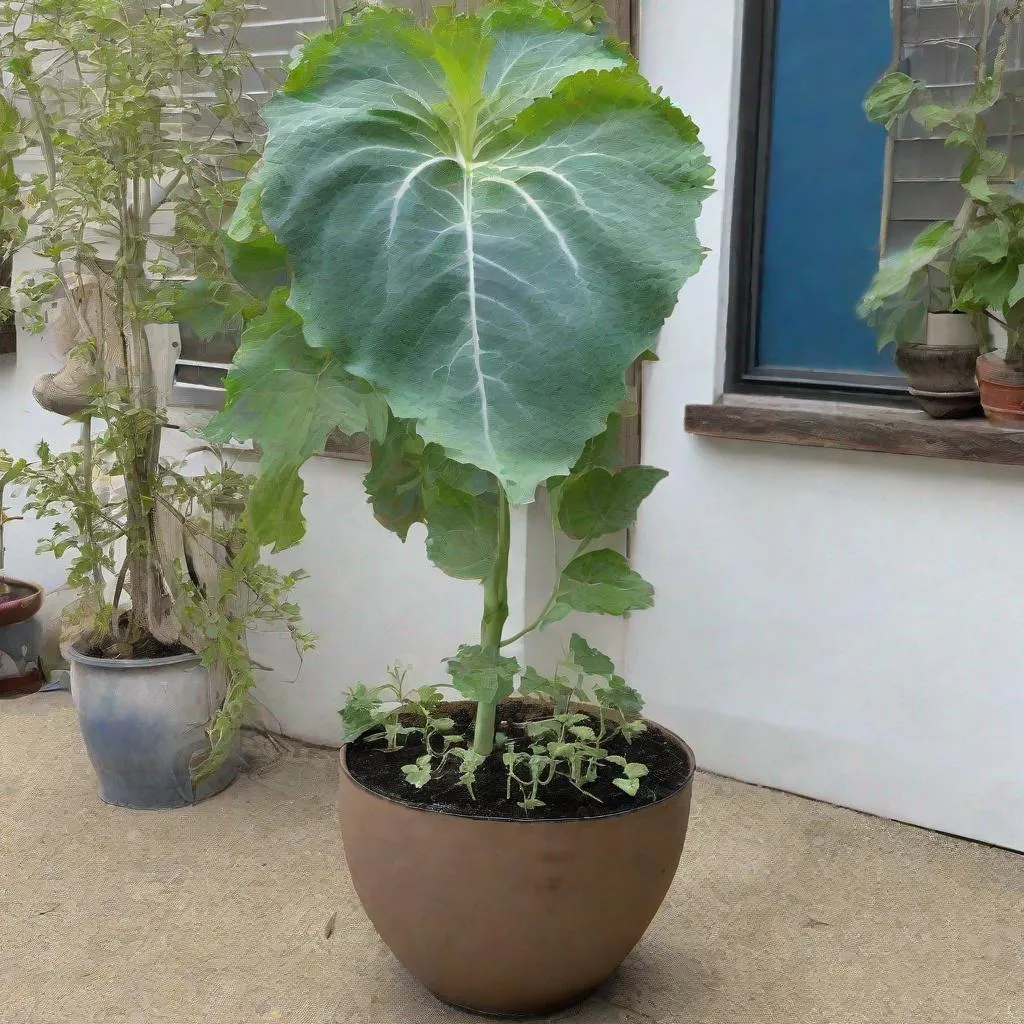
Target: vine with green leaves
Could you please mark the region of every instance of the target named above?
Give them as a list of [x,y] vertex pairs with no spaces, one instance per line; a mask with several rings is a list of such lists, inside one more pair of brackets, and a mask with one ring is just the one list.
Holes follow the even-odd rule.
[[[180,546],[173,564],[180,600],[179,610],[195,640],[194,649],[214,677],[228,681],[225,700],[208,727],[210,747],[193,768],[197,780],[215,771],[234,751],[235,738],[247,718],[249,693],[256,681],[246,639],[253,630],[271,628],[287,631],[300,658],[315,644],[315,637],[301,627],[300,610],[291,597],[294,587],[307,576],[302,570],[284,573],[265,563],[248,529],[244,509],[255,478],[226,466],[219,452],[211,452],[221,460],[215,468],[196,473],[163,461],[161,465],[161,489],[180,526]],[[127,539],[127,497],[116,493],[116,480],[107,475],[117,467],[106,433],[94,441],[94,489],[83,486],[83,453],[80,447],[55,453],[46,442],[38,445],[35,460],[15,459],[0,449],[0,484],[23,492],[20,510],[40,522],[51,522],[36,551],[50,554],[66,563],[68,583],[79,596],[62,614],[65,639],[82,647],[130,657],[134,651],[127,645],[111,652],[104,640],[113,630],[111,619],[117,600],[106,600],[97,578],[107,580],[123,562],[118,553]],[[3,522],[18,518],[4,514]]]
[[[4,200],[0,237],[4,253],[27,248],[47,266],[17,283],[18,313],[27,328],[40,331],[53,298],[69,316],[76,337],[68,358],[90,366],[75,418],[81,423],[80,444],[61,454],[41,445],[27,482],[31,512],[57,520],[42,548],[69,560],[69,582],[81,591],[70,625],[82,642],[104,656],[129,657],[142,651],[194,650],[228,679],[228,697],[211,728],[213,761],[228,753],[254,679],[244,634],[253,623],[277,614],[303,650],[309,643],[287,594],[299,577],[280,575],[261,562],[240,511],[250,484],[228,469],[191,480],[161,456],[167,418],[150,339],[150,326],[202,315],[202,337],[211,337],[227,323],[258,315],[266,306],[226,271],[224,228],[235,210],[246,173],[259,158],[263,129],[257,102],[246,90],[246,76],[264,76],[239,36],[249,10],[243,0],[190,0],[156,5],[145,0],[0,0],[0,191]],[[41,156],[42,171],[18,177],[17,162],[32,152]],[[99,476],[119,481],[120,497],[98,494]],[[216,521],[228,499],[238,505],[232,518]]]

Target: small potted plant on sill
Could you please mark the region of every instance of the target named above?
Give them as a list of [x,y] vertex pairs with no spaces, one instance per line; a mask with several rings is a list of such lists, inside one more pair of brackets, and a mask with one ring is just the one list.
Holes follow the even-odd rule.
[[[164,452],[167,352],[156,349],[151,325],[172,321],[183,304],[204,304],[208,318],[261,309],[259,301],[226,279],[220,234],[237,201],[244,173],[258,156],[258,123],[243,84],[253,59],[236,41],[247,12],[243,0],[161,5],[134,0],[11,0],[0,4],[0,41],[13,97],[26,114],[27,142],[41,151],[46,172],[23,183],[19,194],[29,214],[25,244],[50,267],[18,284],[28,325],[42,327],[46,302],[56,296],[68,359],[62,370],[38,379],[33,393],[42,406],[81,423],[81,441],[69,451],[54,452],[44,443],[25,470],[28,513],[55,524],[41,548],[69,561],[69,583],[80,595],[66,615],[72,690],[85,742],[105,801],[134,808],[175,808],[220,791],[235,778],[239,765],[237,738],[254,676],[245,640],[253,623],[279,618],[303,649],[308,642],[287,595],[298,576],[282,576],[261,562],[242,515],[250,481],[222,465],[215,471],[188,474]],[[181,278],[203,278],[202,286],[181,283]]]
[[[347,863],[368,915],[397,957],[443,1001],[489,1014],[540,1013],[576,1001],[606,979],[640,939],[669,888],[683,846],[694,766],[691,750],[669,731],[641,719],[642,700],[606,657],[578,635],[553,673],[520,664],[518,641],[575,610],[620,616],[651,606],[653,589],[600,539],[628,527],[664,472],[648,466],[619,467],[614,460],[616,409],[626,396],[626,369],[653,346],[682,286],[702,262],[695,224],[713,176],[693,123],[643,79],[624,49],[546,0],[485,3],[469,17],[442,4],[426,27],[404,12],[368,8],[308,44],[293,62],[284,90],[263,111],[269,130],[263,165],[251,178],[229,233],[247,268],[288,265],[294,278],[246,333],[227,384],[228,406],[212,427],[213,437],[254,439],[263,453],[261,477],[248,508],[258,538],[281,547],[302,537],[300,465],[336,426],[371,435],[372,463],[365,486],[377,520],[404,539],[413,523],[425,524],[428,556],[447,575],[482,585],[481,633],[446,660],[454,701],[433,685],[411,686],[401,668],[382,687],[353,689],[345,706],[340,808]],[[507,629],[511,506],[532,501],[539,486],[548,489],[554,523],[578,544],[539,618],[522,629]]]
[[[914,259],[910,253],[899,253],[884,261],[869,292],[858,311],[876,327],[879,348],[894,344],[896,365],[907,379],[909,392],[919,407],[931,417],[939,419],[973,417],[981,414],[980,393],[976,377],[978,356],[991,348],[988,320],[985,310],[952,311],[948,283],[949,264],[938,260],[917,268],[910,279],[904,278],[904,259]],[[911,246],[927,245],[930,235],[926,230]],[[885,276],[889,271],[900,278],[895,286]],[[892,294],[884,294],[894,286],[897,290]]]
[[3,575],[5,550],[5,529],[7,524],[22,517],[8,514],[5,502],[9,487],[22,483],[27,466],[26,461],[13,459],[7,452],[0,450],[0,696],[8,697],[25,695],[37,691],[45,680],[40,660],[40,629],[32,619],[43,605],[43,590],[39,585]]
[[[1012,133],[1004,151],[994,145],[986,122],[997,104],[1016,102],[1004,87],[1011,26],[1020,22],[1024,9],[1022,1],[997,12],[991,0],[979,5],[984,33],[978,47],[974,88],[961,103],[948,105],[928,102],[924,83],[896,70],[887,74],[871,89],[864,106],[870,118],[892,130],[898,118],[908,114],[929,131],[946,131],[946,145],[960,148],[965,155],[961,175],[965,201],[955,219],[929,225],[906,250],[884,257],[858,312],[877,327],[879,346],[897,344],[897,363],[911,381],[911,392],[931,415],[970,415],[976,404],[971,392],[978,392],[986,415],[994,421],[1024,422],[1024,197],[1024,186],[1012,158]],[[1006,334],[1006,347],[1002,352],[993,351],[991,324],[994,320]]]

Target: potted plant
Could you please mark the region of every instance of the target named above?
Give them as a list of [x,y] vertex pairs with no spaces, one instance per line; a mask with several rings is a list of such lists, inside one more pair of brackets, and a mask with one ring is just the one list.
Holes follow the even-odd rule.
[[33,618],[42,606],[43,592],[41,586],[4,575],[5,529],[7,523],[22,518],[8,513],[5,503],[6,490],[12,485],[20,482],[26,469],[25,460],[15,460],[6,452],[0,449],[0,697],[20,696],[35,692],[41,687],[44,677],[40,661],[40,631]]
[[151,343],[149,324],[172,321],[183,304],[202,304],[209,320],[261,307],[250,295],[225,279],[220,230],[236,203],[244,172],[258,156],[258,123],[242,82],[253,61],[237,41],[246,11],[242,0],[157,5],[137,0],[14,0],[0,4],[0,43],[13,97],[27,113],[26,134],[42,155],[46,172],[24,183],[20,191],[32,225],[26,244],[50,266],[20,286],[24,316],[36,327],[51,296],[74,331],[65,370],[36,383],[43,404],[81,421],[81,441],[73,450],[57,453],[42,444],[27,471],[28,511],[55,522],[44,548],[70,560],[69,582],[82,594],[67,616],[72,692],[103,800],[140,809],[179,806],[219,791],[238,773],[237,734],[253,676],[245,641],[249,624],[275,615],[285,621],[301,647],[309,642],[286,595],[298,577],[280,575],[261,562],[242,515],[249,481],[224,467],[200,475],[185,473],[162,453],[166,355]]
[[[956,218],[929,225],[905,250],[885,257],[858,311],[878,328],[879,345],[897,344],[897,363],[910,379],[912,393],[931,415],[970,415],[975,404],[971,394],[980,386],[980,401],[990,419],[998,421],[1024,421],[1024,237],[1024,195],[1009,143],[1005,151],[993,145],[987,121],[997,104],[1016,102],[1004,87],[1011,26],[1024,15],[1024,3],[1019,2],[995,13],[994,3],[988,0],[978,6],[984,34],[977,49],[975,84],[963,102],[947,105],[928,102],[924,83],[896,70],[886,74],[871,90],[864,106],[870,118],[892,129],[899,117],[909,114],[929,131],[944,130],[947,144],[962,149],[964,202]],[[1005,350],[993,352],[989,322],[994,320],[1006,332]]]
[[[681,739],[639,717],[643,701],[606,656],[575,635],[561,665],[543,672],[516,657],[522,638],[575,610],[620,616],[651,606],[654,590],[600,539],[631,525],[641,502],[665,474],[654,467],[616,465],[615,428],[629,365],[652,348],[684,282],[702,263],[695,223],[713,177],[693,122],[643,80],[625,49],[546,0],[485,3],[468,17],[443,4],[425,27],[404,12],[370,8],[347,19],[337,31],[311,40],[293,62],[284,90],[263,110],[269,133],[262,166],[250,179],[229,234],[249,268],[287,265],[293,278],[246,334],[227,383],[229,405],[212,427],[213,438],[251,438],[263,452],[262,471],[248,510],[258,539],[281,547],[302,537],[300,465],[336,426],[370,434],[373,460],[365,486],[377,520],[404,539],[413,523],[425,524],[428,556],[447,575],[482,585],[482,629],[446,661],[453,701],[432,685],[412,686],[398,667],[381,688],[354,687],[343,712],[340,819],[349,869],[369,917],[398,958],[442,1000],[488,1014],[541,1013],[577,1000],[606,979],[639,940],[662,901],[677,867],[686,829],[695,759]],[[511,506],[532,501],[539,486],[547,489],[556,525],[578,544],[539,618],[518,631],[507,628]]]

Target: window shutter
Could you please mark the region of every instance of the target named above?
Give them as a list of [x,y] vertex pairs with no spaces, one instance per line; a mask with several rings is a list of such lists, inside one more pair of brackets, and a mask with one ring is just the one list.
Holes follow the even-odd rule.
[[[990,15],[989,51],[993,54],[1004,28],[995,20],[1006,4],[992,0],[991,4],[937,3],[933,0],[894,0],[896,51],[903,71],[927,83],[928,102],[947,103],[961,100],[974,89],[974,49],[982,40],[986,5]],[[896,127],[891,159],[887,251],[903,249],[929,222],[956,217],[965,196],[959,181],[963,150],[944,146],[947,129],[929,132],[908,115],[902,117]],[[1015,123],[1010,103],[1004,100],[987,117],[991,137],[997,148],[1005,149],[1012,133],[1014,152],[1019,162],[1024,155],[1024,119],[1018,109]],[[1018,95],[1024,82],[1024,33],[1018,23],[1011,26],[1006,86]]]
[[[264,0],[259,7],[253,9],[239,34],[239,42],[253,53],[257,72],[253,72],[244,82],[245,91],[258,103],[264,102],[282,82],[284,60],[304,35],[311,35],[324,31],[328,26],[326,0]],[[239,342],[238,330],[230,331],[205,342],[183,327],[180,331],[180,348],[173,370],[171,405],[219,408],[223,402],[223,380],[230,367],[232,355]],[[216,41],[200,42],[200,48],[212,51],[217,49]],[[201,100],[205,98],[201,92],[189,96]]]

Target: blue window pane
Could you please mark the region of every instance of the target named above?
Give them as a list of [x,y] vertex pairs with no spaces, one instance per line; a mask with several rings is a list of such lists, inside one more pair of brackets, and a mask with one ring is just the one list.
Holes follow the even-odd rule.
[[757,364],[764,368],[807,368],[845,372],[894,373],[891,352],[877,353],[873,331],[857,319],[854,308],[876,269],[884,170],[885,132],[866,120],[861,106],[866,91],[892,61],[892,31],[889,0],[779,0],[770,152],[764,234]]

